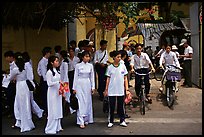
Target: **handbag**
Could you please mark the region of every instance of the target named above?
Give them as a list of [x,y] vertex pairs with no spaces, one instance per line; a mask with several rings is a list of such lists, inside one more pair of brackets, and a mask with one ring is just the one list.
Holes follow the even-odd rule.
[[34,89],[35,89],[33,85],[30,81],[31,80],[26,80],[27,85],[30,91],[34,91]]
[[109,102],[108,97],[104,97],[103,102],[103,111],[104,113],[108,113],[109,111]]
[[78,100],[76,96],[74,95],[76,94],[71,94],[70,97],[70,106],[73,110],[77,110],[79,107]]
[[132,93],[130,91],[126,96],[124,101],[126,105],[127,104],[130,103],[132,100]]

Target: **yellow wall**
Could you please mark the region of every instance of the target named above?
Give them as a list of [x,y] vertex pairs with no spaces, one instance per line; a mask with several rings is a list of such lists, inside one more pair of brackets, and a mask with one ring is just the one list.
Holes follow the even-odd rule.
[[40,31],[39,35],[37,34],[37,30],[27,29],[22,29],[18,31],[14,31],[13,29],[3,29],[2,32],[2,70],[10,69],[9,68],[9,64],[5,61],[4,54],[5,52],[9,50],[13,50],[15,52],[22,52],[27,51],[30,55],[31,58],[33,62],[33,66],[34,74],[36,79],[39,80],[39,78],[37,74],[37,65],[39,60],[41,59],[42,55],[41,50],[42,52],[43,47],[48,46],[52,47],[52,53],[54,53],[54,46],[57,45],[61,45],[63,49],[66,49],[66,44],[65,37],[66,37],[65,33],[65,29],[60,30],[62,31],[57,31],[45,29]]
[[80,18],[80,22],[78,19],[76,22],[76,39],[77,45],[79,41],[82,40],[86,39],[86,32],[87,34],[86,29],[86,18]]

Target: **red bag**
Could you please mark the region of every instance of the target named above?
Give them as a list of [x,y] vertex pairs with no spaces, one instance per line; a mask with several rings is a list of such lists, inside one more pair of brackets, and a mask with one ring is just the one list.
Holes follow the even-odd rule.
[[128,93],[126,96],[124,101],[125,103],[126,104],[130,103],[132,100],[132,94],[133,93],[129,92]]
[[63,82],[65,83],[61,83],[60,86],[59,91],[59,95],[62,95],[64,98],[64,93],[67,92],[71,91],[69,89],[69,83],[67,82]]

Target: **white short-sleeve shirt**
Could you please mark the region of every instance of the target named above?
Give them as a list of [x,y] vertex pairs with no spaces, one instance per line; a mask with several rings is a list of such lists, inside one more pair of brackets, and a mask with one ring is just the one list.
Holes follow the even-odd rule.
[[130,62],[130,65],[133,65],[135,69],[148,68],[149,68],[149,64],[151,64],[152,63],[147,53],[141,52],[141,55],[139,56],[136,54],[134,54]]
[[116,67],[112,64],[108,66],[107,70],[105,75],[109,77],[110,77],[110,82],[108,88],[108,96],[124,96],[124,76],[128,74],[126,67],[124,64],[120,63],[119,66]]
[[[193,48],[189,46],[187,47],[186,47],[184,51],[184,55],[194,54],[193,53]],[[192,60],[192,58],[188,58],[184,57],[184,60]]]

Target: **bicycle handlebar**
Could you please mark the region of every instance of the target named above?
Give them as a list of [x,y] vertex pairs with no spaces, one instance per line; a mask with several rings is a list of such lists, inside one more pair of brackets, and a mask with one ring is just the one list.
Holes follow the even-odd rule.
[[141,76],[145,76],[151,73],[151,71],[149,71],[149,72],[145,74],[143,72],[143,74],[136,72],[134,73]]
[[[175,68],[181,70],[181,68],[174,65],[167,65],[166,68],[174,67]],[[165,70],[164,66],[162,64],[162,67],[159,67],[164,70]]]

